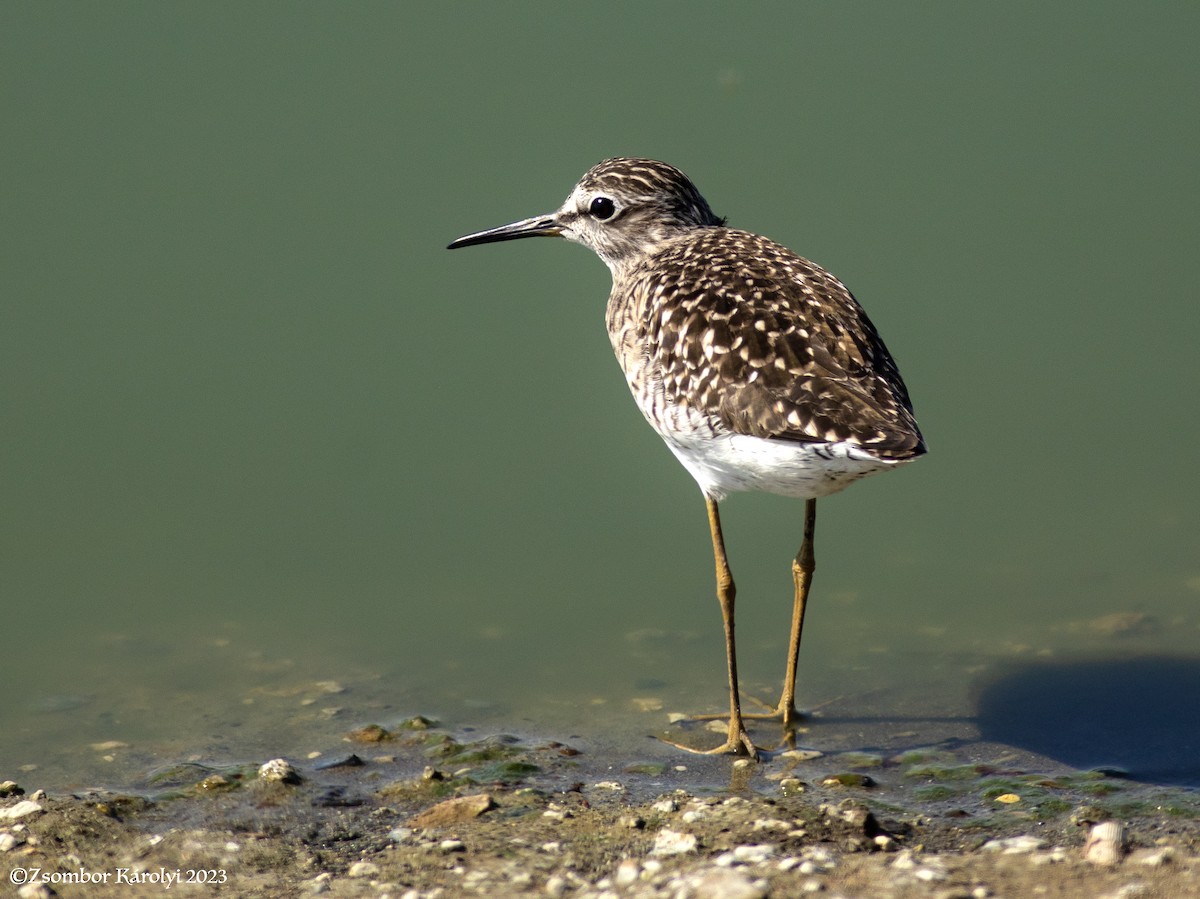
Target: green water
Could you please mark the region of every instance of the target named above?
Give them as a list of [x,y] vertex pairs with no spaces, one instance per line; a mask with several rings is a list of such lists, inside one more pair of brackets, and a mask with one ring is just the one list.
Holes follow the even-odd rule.
[[[932,452],[917,464],[819,503],[817,578],[801,667],[801,703],[872,704],[876,714],[972,716],[971,684],[997,663],[1087,654],[1190,654],[1200,639],[1200,515],[1196,507],[1197,267],[1197,5],[995,4],[546,5],[8,4],[0,12],[0,103],[6,155],[0,241],[0,604],[0,775],[38,784],[113,779],[192,752],[232,759],[322,749],[353,724],[426,712],[450,722],[554,735],[650,732],[666,723],[631,700],[661,700],[665,711],[720,710],[725,697],[722,649],[700,493],[633,407],[602,328],[609,273],[583,249],[547,240],[446,253],[454,236],[555,209],[584,169],[610,154],[651,155],[681,166],[731,224],[765,233],[838,273],[865,305],[901,365]],[[781,672],[802,503],[737,495],[722,510],[739,594],[739,635],[747,689],[768,696]],[[127,742],[109,763],[92,743]]]

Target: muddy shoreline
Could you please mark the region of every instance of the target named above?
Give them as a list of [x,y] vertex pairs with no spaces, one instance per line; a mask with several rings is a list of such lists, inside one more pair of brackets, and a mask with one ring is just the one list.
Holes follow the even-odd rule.
[[[761,764],[648,751],[643,757],[602,751],[564,741],[456,733],[420,717],[354,729],[317,760],[291,760],[262,771],[260,762],[222,766],[194,761],[157,768],[127,790],[37,791],[36,772],[24,773],[0,793],[0,876],[20,896],[159,896],[164,895],[453,897],[518,895],[599,897],[930,896],[1200,896],[1200,797],[1191,789],[1133,782],[1112,771],[1075,771],[1033,766],[1015,750],[950,742],[896,752],[784,752]],[[1117,839],[1108,847],[1085,848],[1099,825]]]

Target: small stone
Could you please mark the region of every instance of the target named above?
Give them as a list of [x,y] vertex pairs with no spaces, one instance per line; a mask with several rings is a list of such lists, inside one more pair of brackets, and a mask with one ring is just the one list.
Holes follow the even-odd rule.
[[780,791],[786,796],[793,796],[805,792],[806,786],[803,781],[793,777],[784,777],[779,781]]
[[792,749],[779,753],[779,757],[785,759],[795,762],[800,762],[813,760],[822,757],[823,753],[819,751],[810,749]]
[[1015,804],[1021,802],[1021,798],[1018,794],[1012,793],[1006,793],[995,797],[995,801],[1004,804]]
[[214,792],[231,788],[233,784],[221,774],[213,774],[198,782],[197,787],[203,791]]
[[1125,853],[1125,830],[1119,822],[1108,820],[1095,825],[1090,832],[1084,848],[1084,858],[1095,865],[1110,866],[1119,863]]
[[565,878],[559,875],[553,875],[547,879],[544,888],[544,892],[552,899],[560,899],[565,894],[567,887],[567,882]]
[[47,797],[47,792],[43,789],[37,789],[30,795],[30,799],[36,802],[44,801]]
[[618,825],[626,828],[639,830],[644,829],[646,822],[642,817],[635,815],[628,815],[618,819]]
[[1171,861],[1175,856],[1174,850],[1168,847],[1153,849],[1141,849],[1130,856],[1130,861],[1151,867],[1160,867]]
[[360,756],[354,753],[323,759],[314,763],[312,767],[316,770],[328,770],[345,767],[360,767],[365,764]]
[[631,859],[625,859],[618,866],[613,879],[616,886],[621,887],[626,887],[635,883],[640,875],[640,867],[637,862]]
[[678,803],[673,797],[656,801],[651,807],[655,811],[666,813],[672,813],[678,810]]
[[315,895],[322,894],[329,891],[332,875],[328,872],[323,872],[312,879],[303,882],[303,886],[307,892]]
[[0,832],[0,852],[7,852],[14,848],[18,844],[18,840],[12,833],[6,832]]
[[752,824],[752,831],[777,831],[786,832],[792,830],[792,825],[788,822],[775,819],[756,819]]
[[874,779],[867,775],[856,772],[840,772],[822,779],[822,786],[870,788],[876,785]]
[[1099,807],[1092,805],[1083,805],[1075,808],[1072,812],[1069,818],[1070,823],[1076,826],[1089,825],[1093,825],[1105,820],[1105,813]]
[[490,794],[475,794],[444,801],[418,814],[407,823],[414,827],[438,827],[465,822],[479,816],[496,806]]
[[693,883],[693,892],[686,894],[701,899],[763,899],[767,894],[763,884],[752,881],[742,873],[731,870],[719,870],[706,873]]
[[442,841],[438,844],[438,848],[443,852],[449,853],[454,852],[464,852],[466,849],[465,843],[457,839],[447,839]]
[[1045,852],[1038,852],[1031,855],[1031,862],[1036,865],[1045,864],[1056,864],[1061,863],[1067,860],[1068,856],[1066,848],[1061,846],[1056,846]]
[[374,877],[379,874],[380,870],[379,866],[369,861],[357,861],[350,866],[346,874],[352,878]]
[[0,798],[6,798],[10,796],[16,796],[23,795],[25,791],[21,788],[17,782],[10,780],[0,782]]
[[298,771],[288,762],[280,757],[268,761],[259,768],[258,777],[267,782],[276,783],[297,784],[302,781]]
[[659,698],[634,698],[630,701],[638,711],[645,712],[652,712],[661,711],[663,707],[663,701]]
[[412,828],[406,827],[398,827],[388,832],[387,838],[392,842],[401,843],[406,841],[412,837],[414,832]]
[[775,854],[775,846],[768,844],[760,844],[758,845],[744,845],[735,847],[733,851],[734,861],[743,864],[759,864],[765,862]]
[[38,802],[31,800],[22,800],[7,809],[0,809],[0,818],[4,818],[10,820],[15,820],[43,811],[42,807]]
[[40,882],[23,884],[17,891],[17,896],[21,899],[50,899],[57,895],[51,888],[44,883]]
[[692,834],[681,833],[667,829],[663,829],[658,832],[650,855],[655,856],[666,856],[683,854],[697,851],[697,838]]
[[370,724],[353,730],[347,735],[351,741],[365,743],[376,743],[385,741],[391,739],[391,734],[381,726],[377,724]]
[[1045,847],[1045,841],[1030,835],[1023,835],[1008,838],[989,840],[981,847],[981,851],[998,852],[1002,854],[1026,854]]

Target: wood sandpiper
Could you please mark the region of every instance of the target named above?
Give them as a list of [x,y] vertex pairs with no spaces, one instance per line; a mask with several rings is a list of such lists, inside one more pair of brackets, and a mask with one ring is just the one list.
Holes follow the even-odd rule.
[[[849,290],[835,276],[763,236],[726,227],[684,173],[658,160],[622,157],[605,160],[586,172],[558,211],[460,237],[449,248],[537,236],[560,236],[590,248],[610,267],[613,283],[605,314],[611,342],[634,398],[647,420],[699,485],[705,499],[716,565],[717,594],[724,623],[730,696],[727,741],[708,753],[760,754],[745,728],[744,718],[779,718],[789,734],[800,717],[795,705],[796,668],[812,571],[816,499],[840,491],[856,480],[910,462],[926,452],[904,382],[882,339]],[[735,587],[724,546],[717,504],[732,492],[755,490],[806,499],[803,540],[792,564],[794,604],[782,697],[772,713],[741,713],[734,636]]]

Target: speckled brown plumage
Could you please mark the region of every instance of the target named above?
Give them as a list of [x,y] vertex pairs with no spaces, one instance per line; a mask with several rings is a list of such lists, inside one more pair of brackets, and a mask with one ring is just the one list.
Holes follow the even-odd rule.
[[770,240],[748,232],[713,226],[694,229],[664,242],[621,273],[614,286],[606,318],[615,343],[639,346],[669,402],[694,408],[718,426],[739,434],[812,443],[846,441],[858,444],[882,458],[900,460],[918,456],[924,449],[905,386],[894,362],[869,319],[844,285],[829,273]]

